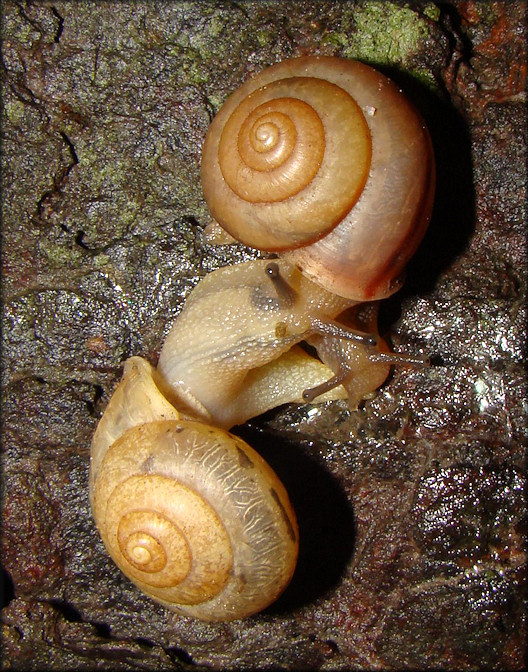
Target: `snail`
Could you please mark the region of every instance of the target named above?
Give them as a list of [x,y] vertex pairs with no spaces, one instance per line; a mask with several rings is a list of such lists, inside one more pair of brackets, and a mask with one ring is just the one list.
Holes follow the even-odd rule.
[[[90,498],[93,514],[106,547],[115,563],[141,590],[160,603],[184,614],[211,621],[246,617],[268,606],[283,590],[293,575],[298,551],[298,531],[294,512],[282,483],[267,464],[248,444],[225,430],[284,402],[346,398],[352,387],[358,397],[382,384],[390,365],[381,359],[374,364],[365,353],[377,353],[376,337],[333,320],[352,303],[319,287],[287,262],[262,259],[219,269],[207,275],[192,291],[162,346],[156,369],[140,356],[126,360],[123,375],[96,429],[91,445]],[[347,356],[346,374],[337,379],[332,369],[297,344],[313,337],[316,348],[334,341]]]
[[180,413],[165,399],[157,385],[159,376],[149,363],[139,357],[131,357],[125,364],[124,374],[96,430],[91,447],[90,497],[93,514],[110,555],[121,570],[145,593],[167,607],[187,615],[210,621],[237,619],[263,609],[278,596],[293,575],[298,551],[298,531],[295,516],[283,485],[265,461],[245,442],[225,431]]
[[202,182],[205,199],[216,222],[236,239],[251,247],[277,252],[330,292],[361,302],[386,298],[402,285],[402,271],[420,243],[430,218],[435,187],[435,165],[430,137],[422,118],[394,83],[375,69],[356,61],[331,57],[313,56],[286,60],[266,69],[248,81],[228,98],[210,125],[202,152]]
[[123,375],[91,440],[90,503],[100,534],[114,562],[146,595],[179,613],[209,621],[242,619],[266,608],[283,592],[294,572],[298,551],[298,526],[287,492],[275,473],[253,449],[228,430],[278,405],[348,398],[352,408],[381,385],[395,361],[423,362],[423,358],[392,353],[377,332],[377,301],[399,288],[404,265],[416,248],[429,220],[434,188],[434,163],[428,133],[421,119],[394,84],[368,66],[342,59],[310,57],[285,61],[261,72],[230,97],[211,124],[202,151],[202,181],[205,198],[216,221],[233,237],[256,248],[277,253],[274,259],[258,259],[209,272],[194,288],[168,334],[155,368],[140,356],[126,360]]

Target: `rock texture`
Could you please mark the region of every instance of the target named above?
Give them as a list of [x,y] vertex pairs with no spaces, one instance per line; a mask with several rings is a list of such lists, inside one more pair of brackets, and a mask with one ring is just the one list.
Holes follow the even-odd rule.
[[[525,522],[526,381],[524,376],[526,287],[525,202],[526,195],[525,2],[443,2],[217,2],[3,2],[3,90],[3,506],[2,557],[6,593],[1,616],[4,667],[17,670],[294,669],[522,669],[524,660]],[[227,95],[253,73],[278,60],[311,52],[364,59],[393,77],[421,110],[431,130],[438,164],[437,200],[431,228],[409,268],[405,288],[381,306],[381,324],[397,352],[427,351],[434,365],[426,369],[398,368],[374,399],[352,414],[344,404],[281,408],[240,428],[240,433],[264,454],[285,481],[298,514],[302,538],[298,570],[286,594],[266,612],[245,621],[211,625],[176,616],[140,595],[108,559],[89,513],[87,483],[90,438],[128,355],[140,354],[155,362],[165,335],[192,287],[211,269],[252,256],[243,247],[213,248],[202,237],[208,215],[199,184],[200,147],[210,120]]]

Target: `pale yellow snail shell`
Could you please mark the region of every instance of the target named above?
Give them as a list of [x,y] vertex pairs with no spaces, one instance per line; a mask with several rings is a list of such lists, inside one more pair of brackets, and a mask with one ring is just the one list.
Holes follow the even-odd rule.
[[331,292],[360,302],[387,297],[401,286],[401,273],[423,236],[431,214],[435,180],[434,158],[427,128],[418,113],[394,83],[373,68],[358,62],[340,58],[316,56],[285,60],[260,72],[229,97],[214,119],[207,134],[202,155],[202,181],[205,198],[215,220],[235,238],[254,248],[279,252],[311,278]]
[[146,361],[137,356],[126,361],[124,375],[101,420],[92,443],[90,478],[90,497],[94,516],[102,538],[114,562],[142,591],[165,606],[186,615],[212,621],[243,618],[263,609],[276,599],[288,583],[294,571],[298,550],[298,533],[296,519],[283,485],[266,462],[245,442],[225,431],[195,420],[185,419],[164,398],[157,385],[158,375]]

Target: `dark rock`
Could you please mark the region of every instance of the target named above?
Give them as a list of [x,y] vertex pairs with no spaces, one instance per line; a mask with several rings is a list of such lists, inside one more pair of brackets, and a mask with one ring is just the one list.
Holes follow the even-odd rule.
[[[525,203],[526,194],[525,3],[328,1],[168,3],[30,2],[5,1],[2,31],[3,81],[3,466],[4,470],[2,556],[6,589],[2,614],[3,653],[6,667],[28,670],[97,669],[522,669],[524,660],[526,411],[525,342],[526,274]],[[433,221],[410,266],[403,290],[381,305],[380,324],[396,351],[429,354],[431,368],[398,367],[376,396],[353,413],[342,403],[281,408],[253,421],[239,432],[263,453],[285,482],[297,511],[302,537],[298,570],[287,592],[264,613],[239,623],[206,624],[172,614],[140,594],[109,560],[91,517],[87,494],[90,439],[127,356],[140,354],[155,362],[163,339],[191,289],[210,270],[256,255],[240,246],[215,248],[205,242],[202,229],[210,221],[199,183],[200,150],[208,124],[228,94],[253,73],[278,60],[307,53],[334,54],[368,61],[394,78],[422,112],[431,131],[437,159],[438,185]]]

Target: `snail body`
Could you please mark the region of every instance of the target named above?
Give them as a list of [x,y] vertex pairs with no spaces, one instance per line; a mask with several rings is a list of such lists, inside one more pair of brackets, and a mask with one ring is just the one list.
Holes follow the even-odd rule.
[[203,192],[214,218],[231,236],[255,248],[277,252],[279,259],[260,259],[213,271],[195,286],[165,340],[156,369],[139,356],[126,361],[122,379],[101,418],[91,445],[90,500],[97,527],[114,562],[143,592],[172,610],[205,620],[228,620],[246,617],[265,608],[284,590],[294,571],[298,550],[298,528],[285,488],[272,470],[250,446],[226,430],[279,405],[348,398],[351,409],[383,383],[393,362],[423,360],[391,353],[377,333],[377,300],[393,293],[401,284],[401,272],[420,241],[429,220],[434,188],[434,164],[428,132],[419,116],[392,82],[367,66],[344,59],[309,57],[285,61],[263,71],[231,96],[212,123],[203,146],[202,169]]
[[[178,391],[181,403],[187,401],[202,410],[203,417],[220,427],[229,428],[284,403],[293,402],[302,403],[304,391],[320,385],[337,373],[336,367],[324,366],[320,361],[299,348],[292,348],[301,341],[311,342],[311,338],[327,326],[331,333],[325,336],[342,349],[342,337],[349,337],[347,347],[360,351],[366,347],[361,336],[343,326],[342,331],[333,328],[335,318],[355,303],[326,291],[306,277],[295,267],[283,260],[272,262],[255,260],[217,270],[207,275],[192,292],[167,337],[159,357],[158,370],[173,392]],[[372,363],[370,368],[371,378],[366,390],[353,388],[353,382],[348,392],[337,385],[317,402],[349,396],[354,403],[379,386],[389,372],[388,363]],[[269,268],[274,269],[275,277],[270,277]]]

